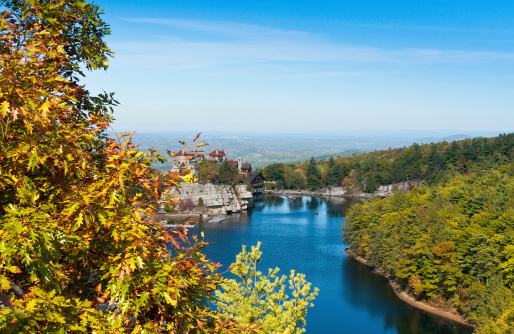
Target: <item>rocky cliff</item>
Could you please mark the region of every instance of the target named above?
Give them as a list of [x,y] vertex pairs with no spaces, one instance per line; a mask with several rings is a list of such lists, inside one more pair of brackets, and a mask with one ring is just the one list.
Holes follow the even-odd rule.
[[208,213],[215,214],[221,214],[238,212],[253,207],[253,197],[251,192],[247,190],[246,185],[234,185],[236,186],[222,184],[216,185],[208,183],[206,184],[192,183],[194,184],[181,184],[181,188],[174,188],[169,192],[168,196],[175,196],[182,201],[186,201],[190,198],[194,204],[203,203],[203,206]]
[[321,189],[317,191],[313,191],[301,190],[298,191],[294,190],[290,190],[270,191],[273,192],[287,192],[291,195],[303,195],[310,196],[308,195],[321,196],[348,197],[356,197],[369,198],[375,196],[387,197],[393,194],[394,188],[396,188],[404,192],[407,192],[413,188],[421,185],[421,181],[407,181],[394,184],[380,186],[374,193],[365,193],[361,191],[351,192],[347,191],[346,187],[333,187]]
[[373,196],[377,196],[386,197],[391,196],[393,193],[394,188],[396,188],[401,191],[405,193],[406,193],[411,190],[415,187],[417,187],[421,186],[421,181],[407,181],[398,183],[394,184],[378,186],[380,187],[373,194]]

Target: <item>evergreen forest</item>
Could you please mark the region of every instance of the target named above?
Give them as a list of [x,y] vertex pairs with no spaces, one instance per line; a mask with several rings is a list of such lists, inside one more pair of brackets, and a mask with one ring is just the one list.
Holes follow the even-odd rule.
[[374,190],[369,184],[393,183],[399,181],[413,179],[423,180],[422,185],[406,193],[396,191],[389,199],[374,198],[367,202],[352,206],[348,212],[343,229],[343,240],[349,247],[350,254],[361,257],[380,270],[416,299],[464,316],[467,321],[477,326],[478,333],[510,333],[514,331],[514,294],[512,289],[514,282],[514,165],[512,158],[514,143],[514,134],[508,134],[488,139],[484,138],[426,145],[414,145],[408,148],[372,153],[338,161],[336,165],[353,164],[353,172],[358,174],[358,182],[367,190]]
[[325,187],[340,186],[369,193],[374,192],[380,185],[384,185],[413,180],[422,180],[429,184],[435,184],[448,180],[455,175],[459,174],[463,175],[477,169],[497,167],[510,161],[513,155],[514,141],[514,134],[501,134],[497,137],[489,138],[481,137],[450,142],[443,142],[419,145],[415,144],[408,147],[378,151],[347,157],[334,157],[319,161],[312,160],[291,164],[274,163],[262,169],[262,173],[270,183],[268,188],[283,189],[298,189],[317,190]]

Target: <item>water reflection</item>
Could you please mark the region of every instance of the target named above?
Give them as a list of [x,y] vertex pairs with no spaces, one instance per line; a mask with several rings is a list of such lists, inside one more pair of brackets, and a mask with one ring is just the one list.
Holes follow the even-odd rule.
[[370,268],[352,259],[345,256],[342,263],[341,274],[342,297],[356,309],[360,309],[367,312],[374,318],[383,318],[385,330],[394,328],[398,334],[470,334],[472,330],[464,326],[459,325],[445,319],[433,316],[414,308],[398,299],[392,290],[388,287],[388,283],[386,279],[378,274],[374,274]]
[[250,210],[246,211],[242,211],[238,213],[234,213],[229,215],[226,215],[226,221],[230,223],[249,223],[251,220],[252,212],[253,211]]
[[347,209],[360,200],[345,198],[333,198],[303,197],[298,199],[286,200],[274,195],[266,195],[263,200],[255,202],[256,208],[245,213],[228,215],[227,220],[221,223],[211,223],[201,220],[198,227],[193,229],[192,233],[205,232],[205,241],[212,243],[204,249],[207,257],[224,265],[221,270],[222,273],[241,250],[241,245],[255,245],[257,241],[262,241],[263,258],[260,269],[264,271],[271,267],[279,267],[284,275],[292,268],[306,275],[308,281],[320,289],[320,293],[314,302],[316,306],[309,310],[307,317],[307,334],[343,333],[348,334],[430,334],[434,333],[449,334],[467,334],[472,332],[464,327],[433,317],[413,308],[399,300],[387,284],[384,278],[371,272],[370,268],[348,258],[345,253],[341,238],[341,227]]
[[322,199],[326,202],[327,208],[327,214],[331,217],[342,217],[343,215],[341,209],[343,205],[346,206],[346,203],[347,199],[338,197],[339,198],[331,197],[325,197]]
[[270,195],[265,195],[263,199],[263,203],[267,206],[272,207],[276,207],[282,205],[286,200],[283,198],[279,196],[274,195],[268,196]]
[[318,197],[309,197],[306,203],[307,208],[310,210],[316,211],[321,204],[321,199]]
[[360,198],[356,198],[334,197],[320,197],[319,200],[326,204],[327,210],[327,214],[331,217],[344,217],[347,211],[353,204],[357,203],[361,203],[366,200]]
[[290,199],[288,201],[288,206],[291,211],[297,211],[302,209],[304,204],[302,198],[300,197],[292,199]]
[[261,210],[265,207],[266,203],[262,197],[261,197],[257,199],[254,199],[253,206],[254,207],[250,210],[248,211],[253,211],[251,210],[257,211]]

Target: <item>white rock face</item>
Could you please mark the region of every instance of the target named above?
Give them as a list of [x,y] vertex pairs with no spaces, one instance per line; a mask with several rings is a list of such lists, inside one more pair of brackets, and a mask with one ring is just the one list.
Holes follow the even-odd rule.
[[342,187],[330,187],[332,188],[327,188],[323,189],[323,196],[344,196],[346,193],[346,188]]
[[421,186],[421,181],[407,181],[394,184],[386,185],[379,186],[377,190],[373,193],[365,193],[361,191],[355,191],[354,193],[348,192],[345,187],[335,187],[325,188],[317,191],[297,190],[287,190],[279,191],[279,193],[286,192],[291,195],[321,196],[344,197],[353,197],[370,198],[374,196],[388,197],[392,195],[395,187],[399,190],[406,193],[412,189],[412,188]]
[[204,207],[208,209],[210,213],[215,213],[240,212],[241,210],[245,210],[253,206],[253,198],[252,193],[246,190],[246,185],[237,185],[234,187],[230,185],[216,185],[208,183],[206,184],[192,183],[194,184],[181,184],[181,188],[174,188],[167,194],[170,196],[175,196],[184,201],[190,198],[194,204],[198,204],[199,199],[202,198]]
[[395,187],[401,191],[405,193],[406,193],[414,187],[418,187],[422,184],[421,183],[420,181],[405,181],[407,182],[402,182],[394,184],[388,185],[379,186],[379,188],[375,191],[374,196],[378,196],[387,197],[392,195]]
[[247,186],[243,184],[235,185],[235,189],[238,195],[237,197],[239,198],[242,210],[245,210],[249,208],[253,207],[253,193],[247,190]]
[[[405,193],[415,187],[419,187],[422,183],[419,181],[407,181],[394,184],[385,185],[379,186],[375,192],[371,194],[360,192],[360,191],[353,194],[353,196],[360,197],[368,197],[375,196],[388,197],[393,194],[395,188]],[[348,195],[345,187],[333,187],[329,189],[327,188],[321,190],[323,196],[343,196]]]

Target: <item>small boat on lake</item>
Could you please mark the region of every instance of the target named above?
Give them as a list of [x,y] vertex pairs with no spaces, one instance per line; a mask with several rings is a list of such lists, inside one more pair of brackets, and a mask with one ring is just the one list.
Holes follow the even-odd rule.
[[283,199],[290,200],[296,200],[298,197],[290,195],[289,193],[283,193],[279,196]]
[[226,218],[221,216],[217,216],[219,217],[216,217],[210,220],[208,220],[208,222],[213,223],[218,223],[222,222],[226,220]]

